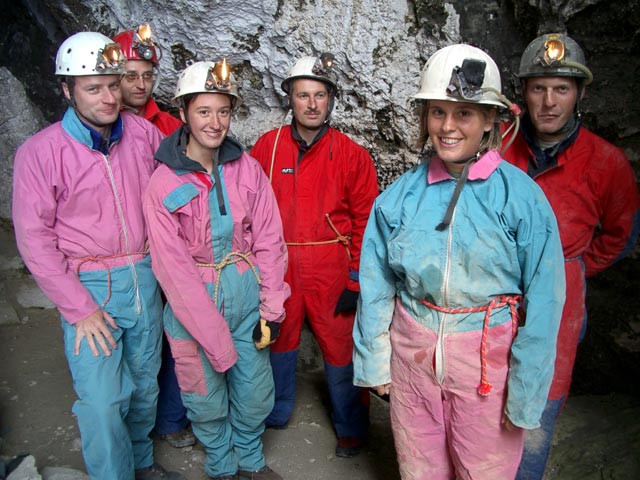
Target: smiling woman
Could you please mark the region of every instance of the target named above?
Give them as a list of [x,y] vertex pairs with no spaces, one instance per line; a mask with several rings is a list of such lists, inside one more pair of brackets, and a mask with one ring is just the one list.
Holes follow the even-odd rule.
[[232,110],[239,103],[238,86],[225,60],[218,62],[197,62],[183,71],[177,82],[175,99],[180,105],[180,113],[185,125],[164,140],[155,156],[161,164],[152,177],[144,201],[154,271],[168,299],[163,320],[166,333],[176,365],[175,370],[193,431],[207,451],[205,470],[210,477],[224,479],[243,477],[270,480],[283,479],[266,465],[262,441],[265,420],[273,405],[274,391],[268,347],[278,335],[284,315],[284,302],[289,295],[289,288],[284,279],[287,263],[287,252],[274,194],[259,164],[228,134]]
[[[354,383],[390,394],[390,413],[402,480],[420,480],[426,478],[514,478],[523,449],[524,429],[537,428],[551,382],[556,338],[565,292],[562,250],[554,215],[542,192],[529,177],[502,160],[498,151],[501,139],[496,110],[510,104],[501,94],[500,76],[495,62],[482,50],[463,44],[441,48],[426,63],[416,98],[424,101],[420,121],[422,146],[429,137],[437,154],[402,176],[376,199],[364,236],[360,269],[361,301],[354,328]],[[526,304],[526,322],[521,316]]]

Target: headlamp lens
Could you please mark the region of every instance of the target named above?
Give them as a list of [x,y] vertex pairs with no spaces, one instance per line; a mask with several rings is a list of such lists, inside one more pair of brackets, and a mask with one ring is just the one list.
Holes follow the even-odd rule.
[[547,65],[552,65],[552,64],[561,62],[564,58],[565,54],[565,47],[563,41],[556,39],[545,41],[544,47],[545,49],[544,60]]
[[328,52],[324,52],[316,61],[312,69],[312,74],[319,76],[328,77],[330,76],[334,61],[335,58],[334,55]]
[[209,69],[205,83],[205,90],[231,91],[230,74],[230,68],[224,57],[222,63],[216,63],[213,67]]
[[150,42],[151,40],[152,34],[152,30],[150,25],[148,24],[143,24],[138,27],[137,35],[140,41],[145,44]]
[[119,44],[115,43],[111,43],[106,45],[103,49],[99,51],[96,66],[96,71],[102,71],[108,69],[117,69],[122,68],[124,63]]

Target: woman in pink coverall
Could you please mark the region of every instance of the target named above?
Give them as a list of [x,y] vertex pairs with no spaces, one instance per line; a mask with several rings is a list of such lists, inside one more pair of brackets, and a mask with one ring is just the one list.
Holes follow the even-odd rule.
[[267,346],[276,339],[284,314],[284,302],[291,292],[284,280],[287,263],[287,251],[275,198],[268,180],[258,163],[228,134],[232,109],[239,100],[237,86],[227,63],[198,62],[185,69],[178,80],[175,98],[180,102],[180,112],[185,125],[163,141],[155,156],[161,164],[152,177],[144,200],[144,211],[148,224],[153,270],[168,300],[164,316],[164,326],[176,364],[176,372],[187,414],[195,434],[207,452],[205,471],[211,478],[224,479],[245,478],[275,480],[282,479],[266,465],[261,440],[265,419],[273,407],[274,387]]
[[555,217],[541,189],[525,174],[502,159],[496,150],[501,142],[496,109],[510,104],[502,95],[498,68],[486,53],[468,45],[454,45],[435,52],[424,68],[418,99],[425,100],[421,116],[421,143],[430,140],[437,154],[401,177],[376,199],[364,236],[360,268],[361,298],[354,328],[354,384],[390,394],[391,421],[402,480],[507,480],[515,477],[523,448],[524,430],[538,427],[553,374],[556,338],[565,292],[562,251]]

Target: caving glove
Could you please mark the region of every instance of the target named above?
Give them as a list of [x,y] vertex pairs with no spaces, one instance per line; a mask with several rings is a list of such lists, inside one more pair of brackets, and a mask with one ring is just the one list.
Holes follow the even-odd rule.
[[348,312],[356,310],[359,293],[353,290],[345,289],[340,296],[337,303],[335,308],[334,315],[341,313]]
[[253,339],[257,349],[260,350],[274,343],[279,336],[281,324],[277,322],[273,322],[260,319],[254,328],[253,333]]

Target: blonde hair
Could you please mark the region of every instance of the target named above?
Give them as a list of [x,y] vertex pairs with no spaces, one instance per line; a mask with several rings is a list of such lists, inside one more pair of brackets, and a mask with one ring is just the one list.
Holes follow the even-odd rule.
[[[502,137],[500,129],[500,115],[496,112],[492,129],[484,134],[478,148],[478,152],[482,154],[489,150],[498,150],[502,143]],[[428,122],[429,100],[422,102],[420,110],[420,116],[419,120],[420,130],[416,146],[420,149],[424,148],[429,139]],[[494,106],[482,104],[470,104],[479,107],[479,110],[488,118],[490,110],[497,110]]]

